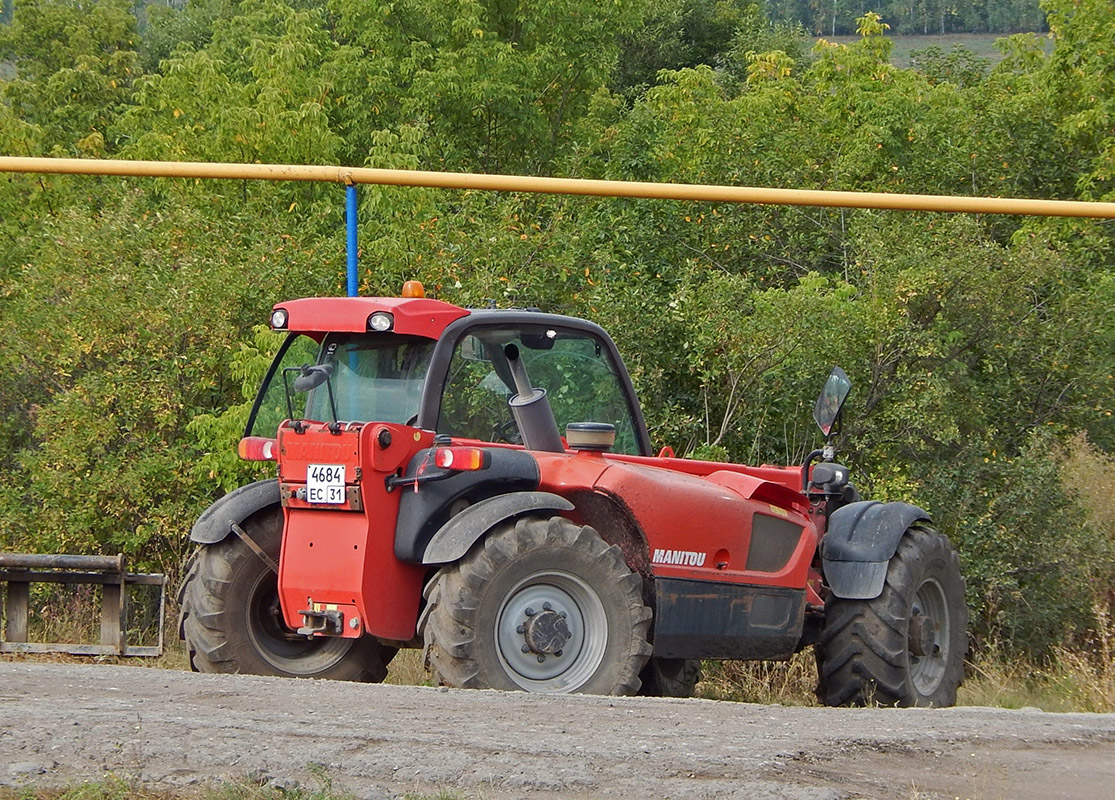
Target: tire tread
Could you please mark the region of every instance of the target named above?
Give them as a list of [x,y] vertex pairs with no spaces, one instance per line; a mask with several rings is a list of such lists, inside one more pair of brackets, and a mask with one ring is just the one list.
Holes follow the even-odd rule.
[[422,617],[419,633],[425,642],[425,663],[441,684],[461,688],[490,688],[490,680],[483,674],[477,658],[477,635],[480,628],[481,593],[496,574],[525,554],[541,548],[555,548],[575,550],[607,565],[625,596],[626,612],[632,623],[625,664],[619,669],[620,675],[608,693],[620,695],[637,693],[641,684],[639,675],[652,650],[647,640],[652,611],[643,604],[641,578],[629,570],[618,547],[607,545],[592,527],[575,525],[561,516],[547,518],[523,517],[495,529],[461,561],[440,571],[426,590],[428,606]]
[[[246,636],[238,635],[233,621],[234,613],[244,614],[244,609],[236,607],[239,600],[239,588],[234,582],[237,574],[254,565],[258,558],[238,538],[231,536],[217,543],[199,546],[187,561],[186,576],[179,591],[180,612],[179,633],[185,641],[191,669],[198,672],[215,673],[247,673],[271,675],[291,675],[262,660]],[[387,664],[397,650],[369,637],[357,640],[341,660],[316,674],[300,676],[380,683],[387,675]],[[275,509],[266,509],[243,523],[249,532],[256,532],[277,558],[281,526],[281,515],[275,516]]]
[[[958,556],[946,537],[927,527],[915,526],[907,530],[889,564],[882,594],[873,600],[850,600],[830,597],[826,604],[826,624],[816,648],[818,667],[817,697],[825,705],[952,705],[962,676],[966,637],[951,655],[941,687],[934,694],[936,702],[919,694],[910,680],[906,636],[909,598],[920,573],[919,566],[926,559],[944,558],[948,576],[958,581],[959,593],[963,599],[964,582],[960,572]],[[961,599],[953,621],[963,632],[967,624],[967,609]]]

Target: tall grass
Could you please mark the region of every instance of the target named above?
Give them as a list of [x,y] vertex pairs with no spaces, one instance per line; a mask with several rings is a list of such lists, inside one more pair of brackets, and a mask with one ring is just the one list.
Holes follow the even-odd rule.
[[720,662],[710,661],[703,664],[702,679],[698,685],[696,695],[708,699],[767,704],[791,705],[796,706],[817,704],[814,692],[817,681],[816,667],[812,650],[806,649],[785,662],[752,662],[730,661]]
[[1115,712],[1115,625],[1106,609],[1101,607],[1096,610],[1097,630],[1088,649],[1057,647],[1049,659],[1038,663],[1012,658],[999,646],[990,647],[970,661],[968,678],[960,690],[958,704],[1013,708],[1034,707],[1053,712]]
[[[1009,708],[1035,708],[1052,712],[1115,713],[1115,625],[1105,618],[1105,632],[1092,651],[1058,648],[1052,657],[1040,663],[1011,656],[1001,647],[990,647],[967,664],[966,677],[959,690],[957,705]],[[697,697],[717,700],[793,706],[817,705],[814,689],[817,678],[812,653],[804,650],[787,662],[705,662],[704,676],[697,688]]]
[[[1012,654],[1007,647],[996,644],[986,646],[967,663],[965,680],[959,689],[957,705],[1011,708],[1036,708],[1051,712],[1115,713],[1115,620],[1104,606],[1096,606],[1096,630],[1087,647],[1057,647],[1045,661],[1035,661]],[[697,688],[697,697],[717,700],[795,706],[815,705],[816,668],[812,651],[808,649],[794,655],[788,662],[704,662],[702,679]]]
[[423,651],[419,649],[405,649],[399,651],[388,666],[388,675],[384,683],[395,685],[432,685],[432,679],[430,673],[426,671],[424,664]]

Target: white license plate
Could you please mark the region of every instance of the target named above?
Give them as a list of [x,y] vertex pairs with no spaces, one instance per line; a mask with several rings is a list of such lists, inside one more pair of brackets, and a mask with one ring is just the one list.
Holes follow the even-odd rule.
[[345,466],[332,464],[309,464],[307,468],[306,491],[306,498],[309,503],[318,504],[343,504],[346,498],[345,483]]

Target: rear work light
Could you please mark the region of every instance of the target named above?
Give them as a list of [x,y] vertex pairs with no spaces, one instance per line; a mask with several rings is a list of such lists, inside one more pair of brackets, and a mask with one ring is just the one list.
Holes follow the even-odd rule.
[[480,448],[470,447],[445,447],[436,449],[434,460],[436,467],[458,471],[467,471],[487,469],[491,462],[491,455],[489,451]]
[[264,437],[249,436],[241,439],[238,446],[238,451],[240,458],[250,461],[276,461],[277,440]]

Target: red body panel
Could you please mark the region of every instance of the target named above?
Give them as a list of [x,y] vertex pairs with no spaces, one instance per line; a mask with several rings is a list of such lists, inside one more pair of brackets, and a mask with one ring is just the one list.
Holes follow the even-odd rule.
[[704,476],[721,471],[725,471],[748,475],[766,481],[784,486],[796,494],[800,494],[801,482],[801,467],[790,467],[766,465],[758,466],[751,466],[659,456],[655,457],[632,456],[616,454],[608,457],[616,460],[629,462],[647,466],[652,466],[692,475]]
[[399,334],[418,335],[436,340],[450,323],[469,314],[468,310],[442,301],[422,298],[413,299],[374,297],[327,297],[297,299],[276,304],[273,309],[285,309],[289,316],[286,329],[308,333],[349,332],[366,332],[368,318],[373,312],[384,311],[392,314],[394,318],[393,332]]
[[[703,477],[650,464],[665,462],[672,466],[687,463],[676,459],[605,458],[584,453],[573,456],[535,452],[541,471],[541,489],[565,495],[572,489],[589,489],[613,497],[630,513],[646,537],[653,575],[720,582],[806,588],[820,535],[809,512],[808,499],[781,482],[776,483],[718,464],[703,464],[701,468],[720,467]],[[775,566],[747,566],[756,514],[791,523],[777,526],[779,533],[792,539],[781,543],[787,558]],[[780,478],[799,471],[772,469],[763,471]]]
[[[352,638],[367,633],[386,639],[405,640],[413,639],[426,567],[399,562],[394,555],[394,541],[400,492],[387,492],[384,479],[406,464],[417,451],[430,445],[434,434],[401,425],[378,423],[348,426],[339,436],[332,434],[324,424],[310,424],[304,434],[297,434],[287,423],[279,430],[281,474],[286,520],[279,575],[280,600],[286,624],[295,629],[304,625],[300,611],[316,606],[345,612],[344,637]],[[312,506],[292,496],[305,484],[308,463],[345,463],[350,499],[354,489],[365,512],[345,510],[353,505]],[[361,464],[347,460],[358,445]]]

